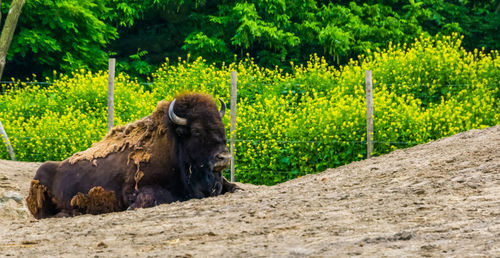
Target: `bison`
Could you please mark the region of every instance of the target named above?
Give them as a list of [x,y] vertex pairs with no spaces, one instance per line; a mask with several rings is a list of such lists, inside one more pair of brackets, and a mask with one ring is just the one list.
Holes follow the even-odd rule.
[[114,128],[100,141],[93,144],[91,148],[75,154],[62,162],[46,162],[39,167],[33,179],[26,199],[29,210],[36,218],[63,217],[85,214],[97,214],[131,209],[151,207],[159,204],[218,195],[239,189],[236,185],[228,182],[221,174],[222,170],[228,166],[231,156],[227,149],[224,126],[221,119],[225,112],[225,103],[220,98],[221,108],[219,112],[213,98],[206,94],[192,93],[183,93],[170,102],[160,101],[151,115],[124,126]]

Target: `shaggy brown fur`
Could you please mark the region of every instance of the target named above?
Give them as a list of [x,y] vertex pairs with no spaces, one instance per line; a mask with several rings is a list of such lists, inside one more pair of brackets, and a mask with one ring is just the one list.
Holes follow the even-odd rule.
[[115,191],[105,191],[102,187],[98,186],[89,190],[88,194],[78,193],[72,198],[70,203],[72,207],[78,210],[82,213],[87,214],[97,214],[113,212],[122,210],[114,192]]
[[40,218],[44,217],[48,214],[52,214],[55,209],[55,201],[51,199],[54,198],[46,186],[40,184],[39,180],[32,180],[28,195],[26,199],[27,207],[36,218]]
[[166,129],[162,122],[162,118],[166,115],[164,111],[168,109],[169,102],[162,100],[158,104],[153,114],[126,125],[113,128],[101,141],[93,144],[91,148],[73,155],[68,160],[72,165],[79,161],[84,160],[92,161],[92,165],[96,166],[96,162],[97,158],[104,158],[111,153],[121,152],[128,148],[131,150],[127,159],[127,166],[132,162],[137,168],[134,176],[135,182],[135,189],[137,190],[139,181],[144,174],[140,170],[140,166],[141,162],[149,162],[152,154],[152,147],[158,139],[166,134]]
[[166,115],[165,112],[168,108],[169,102],[164,101],[160,101],[152,115],[147,116],[141,119],[126,125],[113,128],[101,141],[93,144],[91,148],[75,154],[67,160],[72,164],[82,160],[94,161],[93,166],[97,158],[104,158],[111,153],[122,152],[127,148],[131,149],[128,160],[133,162],[137,167],[137,171],[139,171],[140,162],[148,162],[152,154],[152,147],[158,138],[166,134],[166,129],[161,119]]

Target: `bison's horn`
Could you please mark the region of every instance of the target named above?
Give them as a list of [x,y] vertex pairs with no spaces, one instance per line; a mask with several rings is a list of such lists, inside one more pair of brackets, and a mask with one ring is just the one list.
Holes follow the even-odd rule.
[[187,124],[187,120],[188,119],[177,116],[174,112],[174,108],[175,102],[176,100],[174,99],[171,103],[169,107],[168,114],[171,121],[176,124],[181,125],[185,125]]
[[219,113],[220,113],[220,117],[223,118],[225,114],[226,108],[226,106],[224,102],[221,98],[219,98],[220,104],[221,102],[221,107]]

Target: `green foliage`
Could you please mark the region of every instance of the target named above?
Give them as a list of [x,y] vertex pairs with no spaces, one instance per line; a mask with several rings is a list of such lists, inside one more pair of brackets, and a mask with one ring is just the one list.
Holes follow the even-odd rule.
[[[248,1],[239,0],[235,1],[135,0],[87,0],[81,1],[71,0],[51,1],[35,0],[26,2],[9,56],[5,73],[7,77],[24,77],[33,74],[50,75],[53,70],[69,72],[75,69],[86,68],[95,71],[106,67],[108,56],[112,55],[118,57],[119,70],[146,81],[151,71],[150,65],[160,66],[167,56],[173,60],[180,56],[202,57],[218,64],[230,62],[235,54],[239,56],[249,53],[261,67],[273,68],[277,65],[290,72],[289,62],[305,63],[313,53],[320,53],[330,64],[343,65],[361,55],[366,55],[368,50],[385,49],[389,41],[395,44],[409,43],[422,33],[429,35],[441,34],[448,35],[457,32],[465,36],[463,46],[470,51],[483,46],[487,51],[500,49],[500,2],[496,0],[466,1],[422,0],[319,1],[315,0],[299,1],[284,0]],[[149,52],[139,60],[132,59],[138,48]],[[2,9],[5,15],[9,6],[4,0]]]
[[217,59],[217,56],[231,56],[230,51],[226,46],[223,40],[219,39],[220,38],[209,37],[202,32],[193,32],[186,38],[185,43],[181,48],[189,52],[196,53],[201,56],[213,59]]
[[[26,2],[20,17],[17,31],[9,51],[9,63],[6,67],[6,76],[30,76],[34,74],[50,76],[54,69],[68,73],[76,69],[90,69],[95,71],[106,67],[108,57],[111,52],[108,48],[110,43],[118,38],[118,28],[122,26],[131,26],[135,20],[142,18],[144,10],[154,5],[157,1],[114,0],[110,1],[94,0],[61,0],[55,1],[35,0]],[[2,11],[4,15],[8,10],[8,4],[2,2]],[[135,72],[135,60],[131,59],[132,72]]]
[[118,36],[116,29],[105,22],[100,18],[112,10],[104,2],[91,0],[80,1],[72,0],[64,0],[62,1],[27,1],[25,5],[18,25],[18,29],[9,51],[9,59],[15,64],[7,65],[7,72],[16,69],[20,69],[31,72],[29,74],[46,72],[54,70],[70,71],[76,68],[101,69],[105,67],[107,54],[103,47]]
[[487,50],[496,50],[500,49],[500,36],[499,32],[500,24],[500,1],[496,0],[464,1],[458,1],[432,0],[422,0],[421,3],[427,14],[423,24],[424,28],[431,34],[457,32],[465,36],[464,40],[464,44],[470,51],[474,48],[484,48]]
[[[307,1],[270,0],[262,1],[168,1],[171,6],[177,8],[178,12],[169,12],[165,19],[154,16],[146,17],[130,31],[124,30],[121,34],[122,40],[127,41],[130,32],[130,43],[134,43],[137,32],[148,30],[147,37],[152,39],[140,47],[149,50],[154,55],[173,57],[184,56],[188,53],[195,57],[202,56],[210,62],[228,62],[234,54],[241,55],[249,53],[260,66],[271,68],[277,65],[288,70],[288,62],[305,63],[311,54],[320,53],[332,64],[344,64],[369,50],[386,48],[389,41],[395,43],[408,43],[423,33],[434,35],[438,33],[449,35],[456,32],[466,35],[464,46],[469,50],[483,46],[488,50],[498,49],[500,20],[497,0],[452,2],[441,0],[403,1],[334,1]],[[150,41],[160,40],[163,44],[152,47]],[[182,51],[178,51],[180,45],[174,42],[182,42]],[[166,37],[169,42],[162,42]],[[151,6],[152,11],[157,7]]]
[[[229,73],[234,70],[238,72],[238,107],[236,139],[236,176],[240,181],[261,184],[275,184],[285,180],[363,159],[366,155],[366,113],[364,87],[364,70],[373,70],[374,96],[375,155],[383,154],[399,148],[411,146],[475,128],[483,128],[500,123],[499,103],[500,97],[500,59],[497,51],[487,52],[481,50],[467,51],[462,46],[462,37],[454,35],[433,37],[421,36],[411,44],[391,44],[384,50],[369,52],[358,60],[336,68],[328,64],[325,58],[313,54],[305,65],[291,64],[292,72],[288,73],[278,68],[270,69],[259,66],[248,56],[240,61],[222,65],[210,64],[200,57],[193,61],[180,59],[173,65],[168,59],[152,76],[152,84],[142,85],[122,74],[117,78],[116,107],[116,124],[124,124],[149,114],[160,99],[170,99],[181,91],[199,91],[223,98],[229,104],[230,84]],[[0,96],[0,119],[9,134],[17,156],[23,160],[60,160],[88,147],[104,135],[106,130],[106,93],[107,77],[105,72],[92,73],[78,70],[70,76],[61,76],[50,86],[12,85],[6,93]],[[229,115],[222,118],[229,137]],[[0,148],[0,157],[6,159],[8,154],[5,148]]]
[[138,49],[135,54],[129,56],[130,62],[119,62],[117,65],[117,71],[126,71],[131,76],[135,78],[146,78],[157,68],[142,59],[149,53],[145,50]]

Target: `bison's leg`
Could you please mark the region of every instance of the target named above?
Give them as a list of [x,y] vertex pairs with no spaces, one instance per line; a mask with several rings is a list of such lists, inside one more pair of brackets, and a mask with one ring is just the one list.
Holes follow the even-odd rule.
[[32,180],[31,183],[28,195],[26,199],[27,206],[30,211],[34,216],[34,217],[38,219],[51,217],[58,213],[58,210],[55,203],[54,198],[46,186],[41,184],[38,180]]
[[223,177],[222,178],[222,190],[221,194],[230,193],[232,193],[238,190],[243,190],[240,187],[233,183],[231,183],[228,181]]
[[143,186],[137,191],[135,201],[128,209],[132,209],[152,207],[164,203],[170,203],[176,200],[171,193],[167,190],[159,186]]
[[75,215],[80,213],[89,214],[99,214],[113,212],[122,210],[121,205],[115,195],[114,191],[108,191],[104,190],[101,186],[97,186],[90,189],[88,194],[78,193],[73,197],[70,203],[73,208],[72,215]]
[[57,172],[58,162],[46,162],[40,166],[37,170],[34,178],[31,183],[28,195],[26,199],[27,206],[31,213],[38,219],[51,217],[58,213],[60,210],[57,205],[58,203],[55,197],[51,191],[51,185],[54,179],[54,176]]

